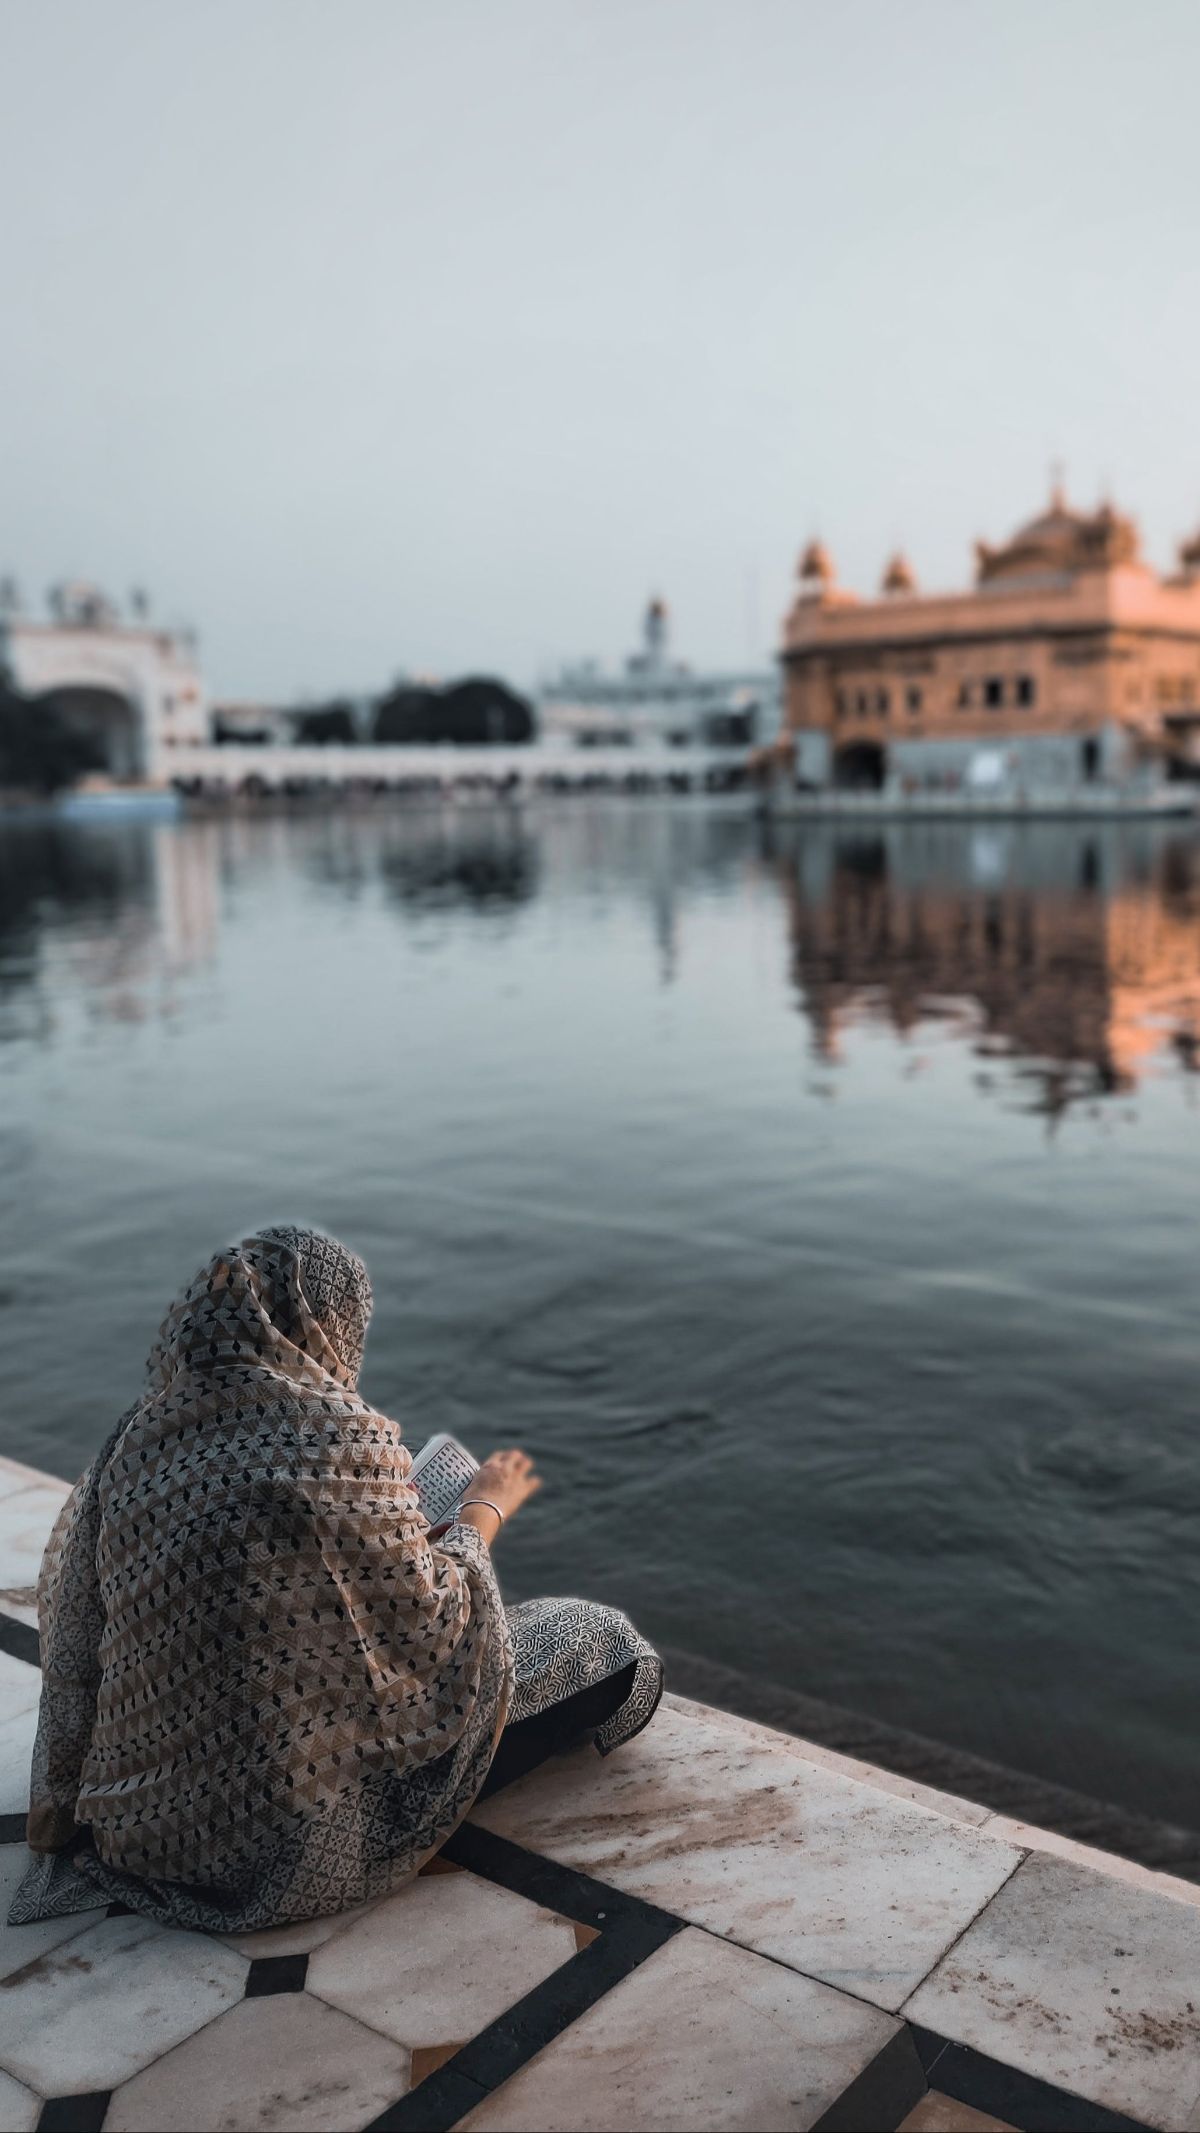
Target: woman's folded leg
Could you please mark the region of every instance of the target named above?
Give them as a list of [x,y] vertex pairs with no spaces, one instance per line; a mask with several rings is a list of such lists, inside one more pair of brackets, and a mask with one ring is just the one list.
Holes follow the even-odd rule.
[[638,1662],[632,1661],[618,1672],[522,1720],[508,1722],[503,1732],[480,1796],[485,1797],[507,1786],[552,1756],[562,1754],[594,1738],[597,1732],[620,1711],[634,1690]]
[[507,1612],[514,1648],[515,1691],[508,1720],[482,1793],[495,1792],[549,1756],[591,1738],[601,1753],[608,1753],[642,1729],[652,1717],[662,1694],[663,1670],[657,1652],[618,1609],[572,1598],[545,1598],[522,1603]]

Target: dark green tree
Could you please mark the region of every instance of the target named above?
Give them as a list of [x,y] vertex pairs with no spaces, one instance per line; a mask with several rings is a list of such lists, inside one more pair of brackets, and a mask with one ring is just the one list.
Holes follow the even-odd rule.
[[430,688],[399,685],[377,703],[373,724],[373,737],[376,742],[391,744],[429,743],[441,738],[438,723],[439,692]]
[[503,683],[490,677],[471,677],[447,689],[441,697],[449,738],[463,744],[476,745],[490,743],[525,744],[533,739],[534,721],[531,705]]
[[213,738],[217,746],[249,746],[269,744],[273,738],[270,726],[246,727],[228,722],[217,713],[214,720]]
[[359,738],[350,704],[342,700],[336,700],[327,704],[306,709],[295,714],[295,737],[298,742],[321,745],[336,744],[355,744]]
[[531,705],[501,682],[487,677],[470,678],[443,690],[400,684],[380,701],[376,709],[373,738],[380,743],[407,744],[449,742],[461,745],[481,745],[491,743],[525,743],[533,739],[534,721]]

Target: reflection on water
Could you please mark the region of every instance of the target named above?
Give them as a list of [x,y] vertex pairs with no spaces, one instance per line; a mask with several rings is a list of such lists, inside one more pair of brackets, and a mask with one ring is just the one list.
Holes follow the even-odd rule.
[[822,1057],[836,1061],[854,1024],[876,1017],[907,1037],[932,1017],[950,1018],[985,1069],[975,1077],[981,1091],[993,1088],[995,1062],[1008,1063],[1028,1089],[1030,1106],[1055,1117],[1073,1102],[1127,1093],[1155,1063],[1196,1073],[1200,1035],[1200,847],[1193,836],[1129,826],[1106,833],[1050,825],[973,828],[912,826],[886,833],[809,838],[798,857],[781,857],[778,871],[789,911],[794,975]]
[[49,1005],[41,989],[47,962],[63,956],[93,1012],[134,1020],[169,1001],[169,982],[212,951],[216,936],[218,880],[216,843],[210,830],[182,836],[170,825],[124,825],[118,831],[52,824],[27,825],[18,820],[0,824],[0,1040],[20,1035],[40,1013]]
[[38,980],[41,950],[67,951],[73,975],[100,1012],[129,1018],[170,1006],[170,981],[215,953],[222,883],[232,889],[277,864],[299,865],[311,882],[349,900],[375,886],[414,911],[499,910],[557,893],[582,860],[614,892],[643,896],[670,983],[679,906],[733,867],[776,883],[786,912],[793,982],[820,1060],[836,1064],[856,1027],[878,1021],[908,1040],[927,1022],[947,1022],[982,1066],[974,1085],[989,1093],[1006,1065],[1005,1086],[1027,1086],[1030,1106],[1055,1117],[1073,1103],[1130,1093],[1148,1070],[1195,1074],[1200,1063],[1200,839],[1167,826],[914,825],[762,836],[737,816],[693,820],[647,843],[633,815],[543,820],[481,809],[477,814],[214,822],[98,828],[8,825],[0,840],[0,1001],[7,1010]]
[[3,1449],[71,1473],[136,1389],[138,1365],[168,1295],[214,1245],[265,1218],[324,1222],[368,1252],[378,1297],[366,1388],[417,1436],[447,1426],[479,1445],[526,1438],[548,1472],[545,1494],[505,1539],[513,1593],[572,1585],[627,1604],[660,1638],[1180,1821],[1195,1817],[1191,1683],[1200,1654],[1194,1100],[1200,1025],[1200,841],[1180,826],[938,825],[767,833],[732,811],[567,802],[528,813],[419,814],[381,808],[91,828],[0,822],[0,1163],[11,1217],[0,1233]]

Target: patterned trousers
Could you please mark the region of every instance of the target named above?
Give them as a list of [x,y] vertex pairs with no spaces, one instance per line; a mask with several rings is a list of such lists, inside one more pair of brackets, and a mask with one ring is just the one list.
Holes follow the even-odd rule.
[[576,1732],[592,1729],[598,1750],[606,1755],[641,1730],[653,1716],[663,1690],[663,1668],[657,1652],[618,1609],[572,1598],[543,1598],[521,1603],[507,1610],[514,1651],[515,1691],[505,1734],[584,1693],[613,1684],[606,1697],[589,1701]]

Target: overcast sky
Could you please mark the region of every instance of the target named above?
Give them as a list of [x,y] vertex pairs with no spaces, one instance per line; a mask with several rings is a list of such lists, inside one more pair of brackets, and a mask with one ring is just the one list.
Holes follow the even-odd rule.
[[1191,0],[496,0],[0,0],[0,155],[4,208],[0,358],[0,560],[33,596],[64,574],[150,588],[156,612],[196,623],[210,680],[224,694],[272,695],[379,687],[399,669],[502,672],[523,683],[558,655],[621,653],[652,590],[671,602],[677,651],[697,662],[739,662],[771,652],[800,542],[819,529],[849,583],[873,589],[890,546],[903,541],[923,583],[964,583],[975,534],[998,538],[1041,503],[1055,456],[1082,502],[1109,488],[1137,513],[1156,562],[1200,519],[1200,190],[1196,152],[1200,11]]

